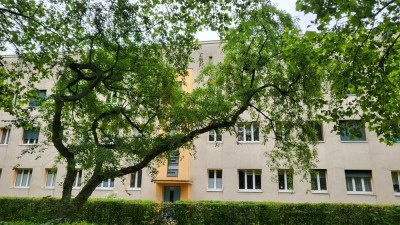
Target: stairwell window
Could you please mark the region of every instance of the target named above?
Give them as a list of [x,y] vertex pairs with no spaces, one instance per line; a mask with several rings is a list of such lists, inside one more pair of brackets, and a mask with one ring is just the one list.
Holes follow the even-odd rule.
[[261,192],[261,170],[257,169],[255,170],[238,170],[239,178],[239,191],[244,191]]
[[39,129],[31,129],[29,130],[24,130],[23,137],[23,144],[30,145],[34,145],[38,143],[39,135]]
[[347,193],[350,194],[372,194],[372,174],[370,170],[346,170],[345,173],[346,181]]
[[9,143],[10,133],[10,129],[8,128],[2,127],[4,128],[0,128],[0,145],[7,145]]
[[208,141],[209,142],[222,142],[222,134],[219,132],[215,130],[211,130],[210,132],[209,130]]
[[167,176],[170,177],[176,177],[178,176],[179,162],[179,149],[175,149],[170,151],[168,157],[168,163]]
[[140,190],[141,189],[142,177],[142,170],[140,170],[134,173],[131,173],[130,178],[130,189],[136,190]]
[[211,191],[221,191],[222,189],[222,170],[208,170],[208,190]]
[[240,123],[238,126],[238,141],[241,142],[259,142],[259,124],[257,123],[251,122],[253,123]]
[[327,193],[327,171],[324,169],[316,169],[311,171],[311,187],[312,193]]
[[32,174],[32,169],[18,169],[16,170],[16,174],[15,187],[18,188],[29,188],[30,184],[30,182]]
[[292,192],[293,190],[293,174],[290,170],[284,169],[279,169],[278,172],[279,190],[279,192]]

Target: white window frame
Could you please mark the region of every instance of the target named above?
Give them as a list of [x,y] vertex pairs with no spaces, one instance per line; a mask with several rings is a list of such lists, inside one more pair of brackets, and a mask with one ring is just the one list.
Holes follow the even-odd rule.
[[[220,169],[209,169],[207,175],[207,191],[222,191],[223,187],[222,189],[222,175],[223,177],[222,170]],[[221,188],[217,188],[217,171],[220,171],[221,173]],[[210,174],[211,172],[213,176],[212,180],[213,178],[213,185],[210,189],[209,185],[208,180],[209,178],[210,180],[209,176],[210,178]]]
[[[48,189],[54,189],[55,187],[56,182],[57,170],[55,169],[48,168],[47,170],[46,168],[46,173],[45,188]],[[50,185],[48,185],[49,177],[50,179]]]
[[[400,171],[391,171],[392,179],[394,178],[392,177],[395,177],[395,180],[397,177],[397,184],[400,185]],[[394,191],[394,195],[396,196],[400,196],[400,191],[396,192],[398,191],[392,190]],[[392,175],[394,174],[394,176]],[[394,183],[393,184],[394,186]]]
[[[130,183],[129,181],[129,189],[132,190],[141,190],[143,178],[143,174],[142,170],[138,170],[140,171],[136,171],[135,173],[131,173],[129,179]],[[135,174],[134,176],[135,176],[134,186],[133,187],[131,186],[132,182],[132,175]],[[141,179],[140,185],[141,183],[140,187],[138,187],[139,175],[138,177],[139,173],[141,173],[140,179]]]
[[76,174],[73,184],[73,189],[80,189],[82,184],[83,175],[83,171],[80,169],[76,169]]
[[[22,141],[22,145],[34,145],[38,144],[39,137],[40,133],[40,130],[39,129],[35,130],[36,129],[26,130],[24,128],[23,132]],[[37,131],[38,133],[38,138],[36,139],[26,139],[29,141],[25,142],[25,131]],[[32,140],[34,141],[31,141]]]
[[[239,187],[240,185],[240,175],[239,171],[243,171],[244,173],[244,189],[240,189],[240,186],[239,188],[239,192],[262,192],[262,170],[260,169],[239,169],[238,171],[238,175]],[[253,187],[254,188],[250,189],[247,187],[247,175],[252,175],[252,179]],[[261,184],[261,188],[260,189],[256,189],[256,172],[259,172],[260,180]],[[251,173],[251,174],[249,173],[250,171]]]
[[103,190],[112,190],[114,187],[114,180],[115,182],[114,178],[109,178],[107,179],[102,181],[96,188],[96,189]]
[[4,135],[5,135],[4,142],[5,143],[0,143],[0,145],[7,145],[9,144],[10,134],[11,129],[7,127],[2,127],[1,130],[1,134],[0,141],[3,140]]
[[[240,138],[240,133],[242,133],[243,140],[238,140],[239,143],[259,143],[260,141],[260,127],[259,123],[253,122],[248,122],[246,123],[240,123],[238,126],[238,138]],[[250,139],[252,140],[247,140],[246,129],[246,125],[250,125],[250,131],[251,137]],[[258,127],[258,140],[253,140],[255,139],[254,126],[257,125]]]
[[[222,141],[222,135],[221,133],[216,131],[217,130],[212,130],[210,131],[209,131],[208,135],[207,139],[208,137],[208,142],[211,143],[221,143]],[[218,140],[218,137],[220,137],[220,140]],[[211,138],[212,136],[212,140]]]
[[[279,169],[278,172],[278,190],[279,188],[278,192],[287,193],[287,192],[292,193],[294,190],[294,180],[293,180],[294,178],[293,173],[289,172],[289,170],[285,169]],[[279,183],[279,172],[282,171],[284,176],[284,188],[282,189],[280,188]],[[289,189],[288,181],[288,177],[289,173],[291,173],[292,179],[292,189]]]
[[[16,177],[15,178],[15,183],[14,187],[17,188],[29,188],[30,186],[30,182],[32,175],[32,169],[16,169],[15,173]],[[27,176],[26,179],[26,185],[23,185],[23,181],[25,176]],[[18,182],[18,175],[20,171],[21,173],[21,178]]]
[[352,187],[353,191],[347,191],[347,194],[365,194],[369,195],[373,194],[372,177],[372,171],[369,170],[370,174],[371,174],[370,181],[371,191],[367,191],[364,189],[366,189],[364,177],[360,177],[361,179],[361,185],[362,191],[356,191],[356,186],[355,177],[347,176],[345,170],[345,175],[346,191],[347,189],[347,178],[350,177],[352,181]]
[[113,91],[109,93],[108,96],[108,101],[106,101],[110,104],[118,104],[120,101],[120,97],[119,99],[120,93],[118,92]]
[[[313,176],[314,173],[316,175],[317,185],[317,189],[315,190],[312,189],[312,184],[311,187],[311,192],[314,193],[328,193],[328,189],[327,174],[327,170],[325,169],[316,169],[312,171],[310,175]],[[325,180],[326,186],[326,190],[322,190],[321,187],[320,176],[320,172],[324,172],[325,174]],[[311,181],[312,183],[312,180]]]

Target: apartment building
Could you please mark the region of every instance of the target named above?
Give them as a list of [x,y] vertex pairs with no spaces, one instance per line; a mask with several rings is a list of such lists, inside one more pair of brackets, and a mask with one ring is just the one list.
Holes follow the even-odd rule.
[[[157,202],[183,200],[261,201],[292,202],[336,202],[400,204],[400,143],[388,146],[379,142],[376,134],[355,125],[351,129],[359,129],[362,135],[356,138],[331,132],[334,124],[321,124],[316,127],[319,135],[318,154],[319,161],[315,170],[310,171],[310,178],[307,182],[284,168],[272,172],[266,164],[265,152],[273,147],[269,142],[265,146],[259,131],[260,124],[250,121],[237,125],[239,137],[224,133],[218,133],[214,131],[201,135],[195,140],[196,152],[195,158],[186,150],[180,149],[171,153],[168,161],[158,167],[158,174],[152,178],[145,169],[134,174],[130,174],[122,178],[109,179],[102,182],[93,194],[92,197],[104,197],[153,200]],[[9,125],[13,117],[0,111],[0,196],[41,197],[48,196],[61,197],[62,183],[65,172],[63,165],[54,163],[58,153],[51,145],[43,153],[21,155],[22,151],[44,139],[44,135],[37,130],[25,130]],[[202,48],[192,56],[197,60],[189,66],[189,74],[185,83],[185,90],[190,92],[197,85],[193,82],[199,73],[199,56],[205,60],[219,61],[223,58],[218,42],[202,42]],[[85,171],[78,168],[72,194],[76,195],[85,179]],[[44,81],[37,86],[42,96],[47,95],[53,85],[52,81]],[[34,108],[35,104],[34,98],[29,104]]]

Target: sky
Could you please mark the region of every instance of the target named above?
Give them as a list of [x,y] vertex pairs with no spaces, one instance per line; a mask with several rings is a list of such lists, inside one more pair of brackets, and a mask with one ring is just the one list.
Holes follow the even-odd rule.
[[[277,6],[280,9],[290,14],[297,19],[299,24],[303,31],[313,29],[311,30],[315,30],[315,26],[312,26],[308,28],[306,27],[312,24],[309,22],[315,19],[315,15],[309,14],[305,15],[304,13],[296,11],[295,8],[296,0],[271,0],[271,2]],[[207,30],[208,31],[203,31],[198,33],[196,36],[199,40],[200,41],[219,40],[218,33],[214,32]]]

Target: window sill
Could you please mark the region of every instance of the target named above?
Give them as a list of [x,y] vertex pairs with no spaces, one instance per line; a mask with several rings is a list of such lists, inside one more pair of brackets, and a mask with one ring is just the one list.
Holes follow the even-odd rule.
[[224,142],[222,141],[207,141],[208,144],[221,144]]
[[328,191],[324,191],[320,190],[322,191],[318,190],[312,190],[311,193],[314,194],[329,194],[329,192]]
[[260,144],[260,141],[238,141],[239,144]]
[[291,194],[295,192],[292,190],[278,190],[278,193],[287,193]]
[[19,146],[34,146],[39,144],[36,143],[34,144],[19,144]]
[[318,140],[318,143],[326,143],[326,141],[324,140]]
[[45,187],[46,190],[54,190],[56,188],[54,187]]
[[72,190],[80,190],[82,188],[80,187],[73,187]]
[[17,189],[29,189],[31,187],[23,187],[22,187],[17,186],[13,188]]
[[0,147],[4,147],[8,146],[8,144],[0,144]]
[[374,196],[376,195],[372,193],[374,192],[361,192],[347,191],[347,194],[350,195],[365,195]]
[[368,143],[368,141],[339,141],[342,143]]
[[127,191],[141,191],[141,188],[128,188]]
[[220,189],[207,189],[207,192],[221,192],[224,190]]
[[400,192],[398,193],[394,193],[394,196],[399,197],[400,197]]
[[113,188],[106,188],[102,187],[104,188],[97,188],[94,190],[105,191],[110,191],[111,190],[112,192]]
[[241,193],[261,193],[264,192],[260,189],[239,189],[238,192]]

